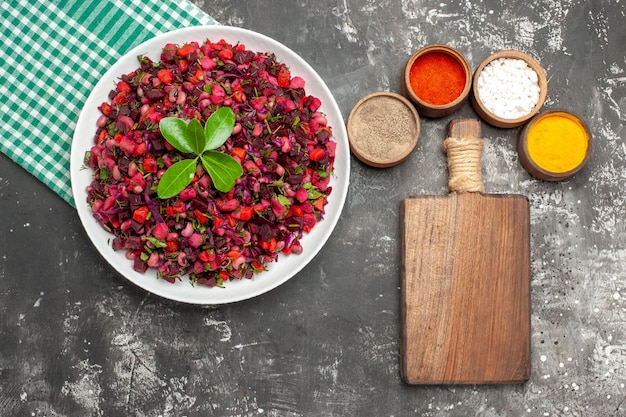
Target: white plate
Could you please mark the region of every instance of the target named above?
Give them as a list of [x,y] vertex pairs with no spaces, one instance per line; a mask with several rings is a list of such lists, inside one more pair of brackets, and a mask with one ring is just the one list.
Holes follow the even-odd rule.
[[[217,25],[193,27],[173,31],[155,37],[131,50],[109,69],[90,94],[80,115],[73,138],[71,153],[71,172],[72,190],[80,219],[89,237],[102,256],[123,276],[140,287],[152,293],[165,298],[186,303],[209,305],[230,303],[251,298],[270,291],[293,277],[313,259],[329,238],[341,214],[347,193],[349,181],[349,148],[345,126],[340,110],[331,92],[315,70],[294,52],[280,43],[263,35],[244,29]],[[323,102],[320,111],[325,113],[337,144],[334,174],[330,184],[334,188],[327,201],[325,218],[300,240],[304,250],[302,254],[285,256],[281,254],[277,261],[270,264],[267,271],[257,274],[254,278],[225,283],[224,288],[193,287],[186,279],[173,284],[157,279],[155,269],[150,269],[144,274],[133,271],[132,262],[126,259],[124,251],[114,252],[110,244],[113,235],[108,233],[97,223],[87,202],[86,187],[92,182],[92,170],[84,168],[84,155],[92,146],[99,114],[97,107],[104,102],[120,76],[139,67],[137,55],[146,55],[159,62],[160,52],[166,43],[182,44],[193,41],[203,42],[207,38],[213,41],[224,39],[230,43],[243,43],[247,49],[257,52],[272,52],[289,67],[293,76],[298,75],[306,80],[306,93],[317,97]]]

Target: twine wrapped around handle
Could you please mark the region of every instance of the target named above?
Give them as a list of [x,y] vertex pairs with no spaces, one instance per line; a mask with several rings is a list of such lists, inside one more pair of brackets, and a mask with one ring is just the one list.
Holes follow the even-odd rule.
[[448,137],[443,144],[443,151],[447,154],[449,177],[448,185],[450,192],[484,192],[484,186],[482,178],[481,161],[484,144],[480,138],[467,135],[460,138],[454,137]]

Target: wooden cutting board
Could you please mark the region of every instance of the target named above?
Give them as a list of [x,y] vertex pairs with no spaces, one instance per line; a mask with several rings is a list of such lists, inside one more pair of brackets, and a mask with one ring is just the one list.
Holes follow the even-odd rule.
[[[492,384],[525,382],[530,376],[530,239],[529,204],[526,197],[517,195],[489,195],[483,193],[481,170],[482,144],[480,122],[474,119],[456,119],[451,122],[443,149],[447,148],[451,193],[446,196],[423,196],[406,198],[401,205],[402,266],[401,287],[401,377],[408,384]],[[458,148],[465,146],[474,156],[474,162],[460,161]],[[473,164],[474,168],[469,181],[466,167]]]

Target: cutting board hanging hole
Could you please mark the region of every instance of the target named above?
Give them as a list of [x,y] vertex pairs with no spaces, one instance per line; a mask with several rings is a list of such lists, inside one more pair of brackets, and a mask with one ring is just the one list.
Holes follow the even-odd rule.
[[453,120],[449,130],[449,137],[443,142],[443,151],[447,154],[449,175],[449,179],[448,183],[450,192],[484,192],[484,187],[481,168],[482,166],[482,154],[484,145],[480,137],[481,133],[480,122],[472,123],[475,121],[466,119],[461,121]]

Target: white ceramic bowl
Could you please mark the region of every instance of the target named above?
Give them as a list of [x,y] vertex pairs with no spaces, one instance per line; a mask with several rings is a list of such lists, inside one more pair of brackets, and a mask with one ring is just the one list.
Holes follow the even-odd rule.
[[[211,305],[230,303],[248,299],[270,291],[293,277],[311,261],[325,244],[337,223],[343,208],[349,184],[350,153],[346,130],[340,110],[332,94],[324,82],[311,66],[294,52],[277,41],[255,32],[239,28],[217,25],[192,27],[176,30],[154,37],[128,52],[104,74],[89,96],[79,117],[73,138],[71,154],[71,170],[72,190],[79,216],[87,234],[96,248],[114,269],[131,282],[156,295],[173,300],[192,304]],[[86,201],[86,187],[92,182],[92,170],[84,168],[84,153],[91,148],[99,115],[97,108],[104,101],[120,76],[139,67],[137,55],[145,55],[158,62],[160,53],[166,43],[182,44],[193,41],[203,42],[206,38],[216,41],[223,39],[233,44],[242,43],[250,50],[258,52],[274,52],[279,61],[283,62],[290,68],[291,74],[301,76],[306,82],[305,88],[308,94],[318,97],[322,103],[320,110],[325,113],[337,144],[333,178],[330,183],[333,189],[326,206],[325,218],[316,225],[310,233],[302,238],[303,253],[298,255],[280,255],[277,261],[270,264],[267,271],[257,274],[254,278],[225,283],[224,288],[194,286],[186,279],[173,284],[157,279],[155,270],[150,269],[144,274],[134,271],[132,261],[126,260],[125,251],[114,252],[110,244],[113,235],[104,230],[94,219],[91,208]],[[84,277],[88,279],[100,279],[97,277]]]

